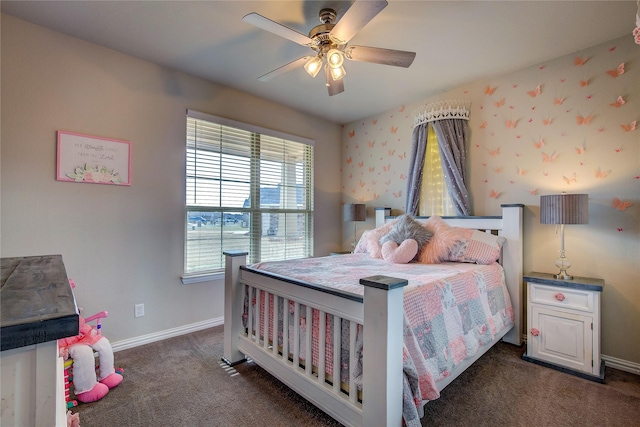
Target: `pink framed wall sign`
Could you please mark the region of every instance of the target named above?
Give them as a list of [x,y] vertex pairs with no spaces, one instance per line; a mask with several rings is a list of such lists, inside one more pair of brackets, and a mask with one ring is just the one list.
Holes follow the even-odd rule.
[[61,181],[131,186],[131,143],[127,141],[92,136],[62,131],[57,131],[57,166],[56,179]]

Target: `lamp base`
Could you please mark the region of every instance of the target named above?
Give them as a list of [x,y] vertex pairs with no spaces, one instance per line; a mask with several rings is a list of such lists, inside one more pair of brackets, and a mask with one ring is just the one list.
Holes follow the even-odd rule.
[[570,261],[565,257],[563,248],[561,250],[561,256],[555,262],[556,267],[560,269],[559,273],[554,275],[555,279],[567,280],[572,280],[574,276],[572,276],[567,273],[567,269],[571,267]]

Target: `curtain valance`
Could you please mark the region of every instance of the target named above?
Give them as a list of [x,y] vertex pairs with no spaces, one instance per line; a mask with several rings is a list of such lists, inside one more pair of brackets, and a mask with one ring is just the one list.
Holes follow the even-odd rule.
[[414,127],[426,123],[438,120],[447,119],[456,119],[469,120],[471,102],[463,100],[447,100],[445,101],[438,101],[426,104],[420,107],[414,111]]

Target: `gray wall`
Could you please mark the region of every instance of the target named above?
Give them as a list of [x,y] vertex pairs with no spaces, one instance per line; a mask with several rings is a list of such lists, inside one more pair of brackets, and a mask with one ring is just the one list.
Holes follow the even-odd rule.
[[[100,310],[109,310],[110,316],[104,323],[104,333],[112,341],[124,340],[223,317],[223,286],[219,280],[183,286],[180,279],[183,270],[185,120],[186,110],[192,109],[308,138],[315,140],[315,255],[325,255],[340,248],[340,175],[319,172],[333,169],[340,159],[340,126],[255,97],[165,68],[2,14],[1,32],[1,257],[62,254],[69,276],[77,282],[76,297],[86,316]],[[128,187],[60,182],[55,180],[57,130],[132,141],[132,185]],[[145,303],[145,317],[134,318],[134,306],[138,303]]]

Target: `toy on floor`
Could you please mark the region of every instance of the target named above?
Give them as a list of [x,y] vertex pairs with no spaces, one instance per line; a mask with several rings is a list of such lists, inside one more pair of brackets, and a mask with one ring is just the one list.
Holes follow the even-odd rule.
[[[114,366],[114,358],[112,348],[107,338],[100,334],[100,319],[105,317],[109,314],[105,311],[86,318],[79,316],[79,335],[58,340],[60,355],[65,361],[69,358],[73,359],[72,374],[75,394],[78,401],[85,403],[97,401],[105,396],[109,390],[120,384],[123,379],[121,368],[117,372]],[[99,366],[97,376],[95,366],[94,351],[98,354]],[[98,324],[95,328],[87,323],[97,319]],[[75,283],[70,279],[71,288],[75,288]]]

